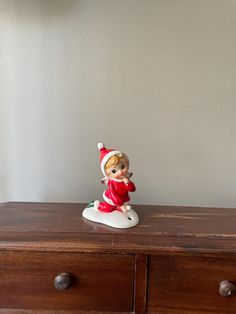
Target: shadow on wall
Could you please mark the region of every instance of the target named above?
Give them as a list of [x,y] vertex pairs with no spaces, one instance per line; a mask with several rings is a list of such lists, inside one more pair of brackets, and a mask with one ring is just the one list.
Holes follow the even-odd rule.
[[[8,136],[8,128],[5,109],[7,105],[6,98],[6,92],[4,84],[4,69],[1,63],[0,64],[0,119],[0,172],[0,202],[2,202],[7,201],[8,197],[8,188],[7,171],[8,165],[7,150],[6,141],[5,137]],[[3,49],[0,49],[0,60],[4,60]],[[0,4],[0,6],[2,2],[1,0]]]
[[27,18],[35,20],[36,17],[43,15],[45,18],[54,16],[55,17],[59,17],[67,15],[71,12],[79,5],[80,1],[76,0],[49,0],[51,1],[45,0],[37,0],[33,1],[29,0],[9,0],[11,1],[0,0],[1,13],[7,14],[11,14],[17,12],[17,16],[18,15],[24,18]]
[[[11,196],[12,185],[17,179],[17,175],[15,172],[19,156],[15,157],[17,153],[24,154],[16,148],[21,144],[18,137],[13,135],[21,134],[22,139],[22,132],[21,125],[24,121],[24,115],[22,111],[28,106],[19,107],[17,99],[18,93],[26,99],[29,97],[32,86],[38,91],[42,82],[39,79],[37,89],[32,83],[35,75],[29,76],[30,72],[22,61],[26,61],[26,56],[30,56],[28,64],[35,65],[31,72],[35,74],[36,70],[40,70],[37,66],[40,62],[39,57],[36,61],[37,55],[35,49],[27,46],[27,27],[31,28],[36,24],[42,24],[42,20],[45,22],[63,18],[67,19],[68,15],[81,5],[79,0],[33,0],[8,0],[10,1],[0,0],[0,18],[2,21],[3,29],[2,33],[3,37],[3,46],[5,43],[5,49],[0,49],[0,145],[0,202],[8,200]],[[30,77],[28,88],[23,89],[24,92],[21,93],[21,87],[26,85],[20,85],[20,78],[23,71]],[[16,24],[22,30],[23,38],[22,42],[17,41],[18,37],[16,30]],[[45,56],[49,64],[54,64],[49,54]],[[37,137],[36,142],[44,141],[44,139]],[[14,54],[14,47],[18,47],[18,52]],[[37,107],[37,105],[30,104],[29,108]],[[46,146],[49,137],[45,135]],[[9,94],[9,90],[16,96],[13,97]],[[8,43],[13,39],[14,44]],[[35,116],[31,112],[31,118]],[[26,52],[31,51],[31,55]],[[43,87],[43,92],[47,89]],[[12,163],[16,166],[12,168]],[[13,125],[15,129],[12,131]],[[46,175],[42,172],[42,176]],[[28,102],[24,101],[25,105]]]

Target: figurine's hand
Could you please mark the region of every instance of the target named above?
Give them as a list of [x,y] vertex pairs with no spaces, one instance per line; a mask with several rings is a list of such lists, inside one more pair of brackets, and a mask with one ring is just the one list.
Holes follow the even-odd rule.
[[126,176],[123,180],[125,184],[128,184],[130,181]]

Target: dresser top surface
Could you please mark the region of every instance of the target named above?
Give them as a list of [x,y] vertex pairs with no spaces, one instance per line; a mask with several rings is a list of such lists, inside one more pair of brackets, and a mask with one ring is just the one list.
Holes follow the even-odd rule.
[[110,227],[88,221],[82,217],[82,212],[87,204],[71,203],[42,203],[20,202],[8,202],[0,204],[0,249],[4,249],[13,247],[36,246],[50,245],[59,249],[81,249],[90,251],[94,248],[106,250],[125,250],[145,252],[154,251],[158,248],[172,250],[176,249],[183,250],[190,250],[223,251],[236,252],[236,209],[224,208],[185,207],[175,206],[165,206],[133,205],[133,207],[138,214],[140,219],[140,224],[133,228],[123,230]]

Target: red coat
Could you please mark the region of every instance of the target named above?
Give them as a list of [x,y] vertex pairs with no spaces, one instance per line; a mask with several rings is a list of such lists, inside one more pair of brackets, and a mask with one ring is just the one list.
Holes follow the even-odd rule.
[[130,181],[126,185],[122,180],[121,182],[113,180],[108,179],[108,183],[107,184],[108,188],[103,194],[104,200],[108,203],[112,205],[121,206],[125,203],[129,201],[130,199],[128,192],[134,192],[136,189],[134,183]]

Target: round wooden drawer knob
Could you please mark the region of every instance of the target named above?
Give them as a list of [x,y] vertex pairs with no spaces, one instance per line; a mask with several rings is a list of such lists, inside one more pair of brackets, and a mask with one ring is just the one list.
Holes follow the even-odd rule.
[[57,275],[54,280],[54,285],[57,290],[62,291],[68,289],[71,285],[71,278],[69,274],[67,273],[62,273],[58,275]]
[[228,297],[233,295],[236,294],[236,285],[234,285],[234,284],[230,282],[225,280],[220,283],[219,292],[221,296]]

